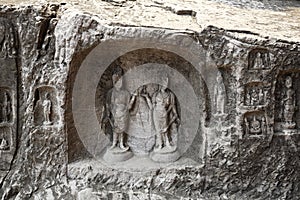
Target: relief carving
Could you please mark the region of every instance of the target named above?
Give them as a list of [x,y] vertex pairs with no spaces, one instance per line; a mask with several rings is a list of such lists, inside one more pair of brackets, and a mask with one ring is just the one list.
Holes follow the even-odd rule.
[[13,117],[12,114],[12,99],[11,95],[9,91],[5,89],[1,89],[0,92],[0,108],[1,110],[0,123],[9,123],[11,122]]
[[116,162],[128,160],[134,155],[144,155],[149,156],[153,161],[160,162],[169,162],[176,161],[180,156],[177,150],[177,131],[180,121],[176,104],[176,98],[173,92],[168,89],[168,76],[164,77],[164,85],[150,84],[144,85],[139,88],[131,95],[124,87],[122,75],[120,71],[114,73],[112,77],[113,85],[113,89],[108,92],[106,104],[104,111],[104,115],[101,120],[101,126],[106,127],[108,122],[112,128],[113,135],[112,140],[112,145],[107,150],[103,158],[109,162]]
[[217,82],[214,88],[214,100],[215,114],[218,115],[224,115],[225,111],[225,109],[226,93],[225,88],[223,84],[223,80],[220,71],[217,76]]
[[9,20],[4,18],[0,18],[0,81],[0,155],[0,185],[3,178],[10,168],[13,161],[14,156],[16,148],[17,138],[17,112],[18,110],[17,105],[17,101],[16,97],[18,92],[18,75],[17,73],[18,71],[16,59],[17,52],[16,51],[16,44],[14,26]]
[[265,49],[255,49],[250,52],[248,57],[249,67],[250,71],[252,68],[253,70],[270,69],[270,53]]
[[42,104],[43,108],[44,120],[43,124],[48,125],[52,124],[51,123],[50,118],[52,103],[50,99],[49,101],[49,93],[45,93],[45,99],[44,99]]
[[287,134],[293,133],[297,133],[296,129],[297,129],[298,110],[297,103],[297,80],[297,73],[293,74],[287,73],[289,74],[282,74],[278,79],[278,81],[276,85],[275,98],[276,102],[275,109],[275,131],[280,132],[289,133]]
[[283,112],[282,110],[283,115],[284,127],[288,129],[292,129],[295,128],[296,124],[294,121],[294,116],[296,108],[296,105],[295,92],[292,87],[292,78],[289,76],[288,76],[285,81],[285,94],[283,100]]
[[11,24],[7,19],[1,18],[0,19],[0,59],[13,58],[16,56],[15,42],[13,26]]
[[8,141],[4,138],[2,138],[1,141],[0,146],[0,150],[8,150],[9,149],[9,145]]
[[34,109],[34,121],[36,125],[45,126],[49,126],[54,124],[57,120],[57,112],[56,107],[57,103],[56,96],[56,89],[50,86],[41,86],[37,88],[36,88],[35,92]]
[[109,93],[107,97],[106,111],[106,115],[102,123],[106,123],[109,122],[112,128],[113,134],[111,147],[109,148],[104,156],[104,160],[115,162],[123,161],[127,160],[133,156],[133,155],[126,143],[127,138],[127,134],[129,122],[129,111],[131,108],[134,100],[126,89],[124,89],[122,76],[123,74],[121,69],[117,71],[112,75],[113,89]]
[[267,121],[265,116],[262,112],[258,111],[259,112],[254,112],[246,113],[244,117],[244,131],[245,135],[251,136],[266,135],[268,132],[268,126]]
[[172,138],[177,137],[177,129],[180,122],[176,107],[175,96],[172,92],[167,89],[168,83],[168,79],[169,78],[165,77],[165,82],[163,86],[159,86],[158,92],[154,93],[152,101],[153,106],[153,122],[156,138],[156,144],[154,150],[151,155],[151,157],[154,161],[163,162],[168,162],[176,160],[180,157],[177,151],[177,143],[172,142]]
[[261,83],[254,82],[256,83],[250,83],[245,86],[245,88],[244,101],[246,106],[263,106],[267,104],[269,100],[269,87],[265,86]]

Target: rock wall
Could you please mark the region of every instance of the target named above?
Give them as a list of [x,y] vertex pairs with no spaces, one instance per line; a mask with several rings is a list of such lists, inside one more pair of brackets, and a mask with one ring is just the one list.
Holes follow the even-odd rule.
[[[300,194],[299,154],[300,136],[299,112],[298,105],[300,95],[298,78],[300,70],[299,43],[261,37],[250,32],[237,32],[209,26],[200,31],[185,30],[103,23],[99,15],[65,9],[64,5],[53,4],[41,6],[1,6],[1,28],[2,33],[1,48],[0,102],[2,111],[0,117],[1,142],[0,147],[1,187],[0,192],[2,199],[184,199],[297,199]],[[192,86],[196,99],[200,102],[199,107],[192,107],[195,113],[199,112],[199,120],[193,137],[187,134],[184,138],[178,139],[178,148],[186,150],[180,155],[187,160],[172,161],[166,164],[143,164],[138,156],[134,162],[110,164],[102,160],[102,152],[111,141],[102,139],[107,132],[100,128],[101,104],[97,104],[112,86],[109,76],[102,75],[101,80],[93,80],[92,74],[84,78],[77,87],[78,78],[83,66],[101,68],[95,65],[101,62],[109,64],[105,73],[110,74],[117,66],[121,66],[126,72],[135,67],[150,63],[166,65],[182,74]],[[192,117],[183,118],[186,101],[181,101],[177,94],[181,110],[182,126],[185,130],[195,125]],[[91,97],[76,99],[76,90],[80,95],[93,89],[93,84],[98,93]],[[93,114],[88,114],[95,111],[96,120],[93,125]],[[218,103],[225,101],[223,110]],[[84,119],[86,124],[81,125],[79,120]],[[223,83],[218,85],[216,77]],[[177,83],[171,80],[170,86]],[[89,61],[90,55],[95,56]]]

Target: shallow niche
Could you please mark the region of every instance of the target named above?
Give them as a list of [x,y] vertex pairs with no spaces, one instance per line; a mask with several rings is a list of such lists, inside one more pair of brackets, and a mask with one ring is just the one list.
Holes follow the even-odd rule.
[[268,50],[266,49],[255,49],[251,51],[248,56],[248,69],[251,70],[266,70],[270,69],[270,54]]
[[44,126],[51,126],[56,124],[58,120],[57,109],[57,101],[56,90],[54,87],[50,86],[40,86],[35,89],[34,104],[34,121],[35,125]]
[[299,99],[300,95],[300,84],[299,75],[300,71],[289,71],[280,73],[277,79],[275,90],[275,127],[274,125],[275,132],[288,134],[291,133],[291,134],[298,133],[297,129],[299,129],[300,125]]
[[252,112],[248,112],[244,114],[244,118],[243,127],[245,136],[250,137],[256,137],[263,136],[267,135],[269,128],[268,121],[263,111],[254,111]]
[[250,82],[252,83],[248,83],[245,85],[244,94],[244,105],[247,106],[265,106],[269,101],[270,87],[265,84],[261,82]]

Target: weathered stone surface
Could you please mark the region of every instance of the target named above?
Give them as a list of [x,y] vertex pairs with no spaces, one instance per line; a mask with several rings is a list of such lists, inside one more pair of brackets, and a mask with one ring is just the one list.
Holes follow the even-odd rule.
[[[300,194],[299,151],[300,147],[299,84],[300,61],[299,52],[298,7],[281,7],[276,11],[238,8],[212,1],[198,1],[170,3],[159,1],[114,1],[108,2],[72,1],[66,3],[25,6],[1,6],[0,33],[1,72],[0,79],[0,159],[1,185],[0,194],[3,199],[297,199]],[[113,87],[113,75],[119,67],[124,71],[124,86],[130,97],[138,95],[140,107],[143,97],[153,95],[152,103],[160,101],[147,88],[151,84],[166,86],[165,90],[156,91],[158,96],[170,97],[165,106],[178,112],[176,132],[171,119],[165,117],[169,129],[160,133],[170,135],[161,141],[162,146],[155,152],[157,133],[153,134],[151,127],[157,129],[159,114],[149,110],[150,115],[157,115],[152,125],[139,109],[135,114],[141,118],[132,120],[145,129],[141,134],[135,126],[124,133],[124,149],[119,135],[117,142],[122,151],[118,151],[118,160],[112,153],[105,157],[115,138],[111,135],[117,128],[122,130],[122,120],[113,112],[111,125],[103,124],[103,116],[109,92]],[[259,25],[257,20],[248,20],[246,16],[259,18],[267,24]],[[120,105],[120,98],[115,101],[109,100],[108,106]],[[143,120],[149,122],[148,126],[142,124]],[[131,137],[126,141],[127,134]],[[216,9],[220,15],[215,15]]]

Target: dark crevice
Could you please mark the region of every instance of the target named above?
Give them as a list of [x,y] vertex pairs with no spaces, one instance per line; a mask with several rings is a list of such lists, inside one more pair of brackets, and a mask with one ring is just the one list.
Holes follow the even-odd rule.
[[48,29],[50,25],[50,22],[51,18],[48,18],[46,19],[41,22],[40,29],[38,37],[37,49],[39,50],[42,49],[43,44],[46,36],[47,34]]

